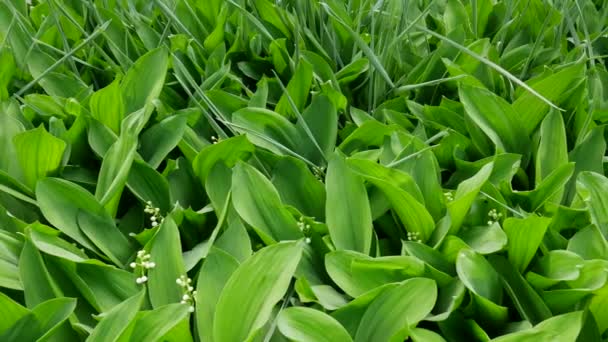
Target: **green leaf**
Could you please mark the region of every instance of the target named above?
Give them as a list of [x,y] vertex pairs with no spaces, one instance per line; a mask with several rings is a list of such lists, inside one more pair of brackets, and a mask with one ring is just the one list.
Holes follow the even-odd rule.
[[[120,86],[126,114],[132,113],[142,108],[153,100],[159,97],[161,91],[164,84],[166,72],[168,67],[168,56],[166,51],[163,47],[150,51],[138,59],[129,69],[122,81]],[[148,72],[153,69],[156,72]]]
[[305,342],[347,342],[352,340],[348,333],[340,323],[327,314],[315,309],[304,307],[292,307],[281,311],[277,319],[277,325],[282,334],[290,339]]
[[192,166],[194,171],[201,180],[205,182],[210,171],[216,163],[221,162],[230,167],[234,166],[235,163],[240,160],[245,160],[254,152],[254,147],[249,141],[245,135],[240,135],[226,140],[222,140],[215,144],[210,145],[201,150],[193,161]]
[[78,218],[79,211],[85,211],[93,215],[103,217],[103,221],[107,222],[113,226],[112,230],[116,229],[110,216],[106,213],[104,208],[97,201],[94,196],[81,187],[62,179],[52,178],[46,178],[38,183],[36,190],[36,196],[41,210],[45,218],[54,226],[83,246],[95,252],[99,252],[97,248],[79,227]]
[[288,97],[290,97],[297,110],[301,113],[303,110],[308,98],[313,76],[313,72],[312,65],[305,60],[301,59],[292,78],[289,82],[286,88],[286,93],[282,94],[280,99],[276,106],[275,111],[280,114],[290,118],[297,117],[290,104]]
[[492,141],[495,145],[498,152],[512,152],[521,154],[525,156],[529,154],[530,142],[528,136],[525,132],[516,111],[502,98],[487,90],[462,84],[459,88],[459,94],[467,114],[473,121]]
[[[325,162],[324,158],[330,155],[335,148],[337,136],[338,126],[337,128],[338,118],[337,111],[330,99],[324,94],[313,96],[311,103],[304,111],[301,116],[302,120],[298,120],[297,126],[301,138],[298,150],[301,151],[302,155],[317,165],[324,164]],[[308,135],[304,126],[308,127],[315,141]]]
[[454,197],[454,200],[448,203],[448,210],[451,220],[450,233],[457,233],[462,225],[466,217],[482,187],[488,180],[493,170],[493,163],[488,163],[481,168],[475,175],[459,184]]
[[162,306],[153,310],[142,313],[136,321],[132,330],[127,328],[118,341],[155,341],[159,340],[173,328],[185,319],[189,313],[187,305],[177,303]]
[[[129,171],[127,182],[127,186],[135,196],[139,198],[142,202],[147,203],[148,201],[152,202],[153,206],[160,209],[162,214],[168,213],[172,209],[171,197],[168,180],[146,163],[138,160],[134,160]],[[186,205],[181,203],[179,204]]]
[[65,322],[75,309],[76,305],[76,299],[72,298],[53,298],[38,305],[27,315],[23,317],[10,328],[1,335],[0,339],[4,341],[28,341],[45,340],[49,337]]
[[502,285],[498,274],[483,256],[471,250],[464,250],[459,252],[456,262],[456,269],[460,279],[468,289],[477,295],[487,299],[495,303],[500,303],[502,299]]
[[116,341],[131,322],[134,319],[142,304],[145,296],[145,291],[142,290],[134,296],[117,305],[109,311],[105,313],[101,321],[96,326],[87,339],[88,342],[107,341]]
[[372,233],[372,222],[371,211],[363,179],[348,168],[344,156],[337,152],[330,158],[326,179],[326,187],[327,197],[325,215],[330,235],[333,242],[338,250],[352,250],[366,254],[370,252]]
[[[377,187],[388,199],[393,209],[397,214],[408,233],[416,234],[417,238],[422,242],[426,242],[431,236],[435,227],[433,219],[424,206],[406,191],[399,188],[388,182],[382,180],[369,178],[370,183]],[[341,197],[345,199],[350,197]]]
[[35,189],[37,181],[49,175],[53,175],[60,168],[66,146],[64,141],[55,137],[47,132],[42,125],[36,129],[27,131],[14,136],[13,140],[17,157],[23,171],[25,184],[31,189]]
[[187,125],[187,116],[183,115],[173,115],[152,126],[143,133],[141,137],[141,146],[139,150],[142,157],[153,169],[157,169],[167,155],[177,146],[183,135]]
[[[226,284],[218,300],[216,308],[213,333],[216,341],[239,342],[247,340],[259,329],[264,325],[269,318],[273,308],[282,297],[286,291],[300,259],[302,251],[302,247],[299,242],[290,242],[288,243],[279,243],[262,249],[238,267]],[[233,325],[235,321],[240,323],[237,326]],[[264,273],[264,277],[259,276]]]
[[508,238],[508,243],[507,252],[509,261],[520,273],[524,272],[536,253],[542,241],[546,231],[551,221],[549,218],[532,216],[523,219],[510,217],[505,220],[503,224],[505,232]]
[[185,268],[182,256],[182,251],[179,231],[172,217],[170,216],[164,218],[157,232],[152,239],[146,246],[156,266],[148,271],[148,289],[150,302],[155,309],[167,304],[179,302],[182,296],[182,289],[176,284],[176,280],[185,274]]
[[22,306],[18,303],[5,294],[0,292],[0,333],[4,333],[9,328],[15,324],[18,321],[29,313],[29,310]]
[[104,156],[95,192],[95,196],[111,215],[115,216],[124,185],[126,184],[130,168],[136,153],[137,139],[135,136],[128,134],[122,134],[119,138],[110,148]]
[[582,326],[582,321],[583,314],[581,311],[577,311],[553,317],[548,319],[529,329],[509,334],[493,339],[492,342],[525,342],[548,341],[564,342],[569,341],[575,341]]
[[[303,214],[314,218],[318,221],[323,221],[325,217],[326,191],[324,185],[311,173],[306,164],[297,159],[290,157],[284,157],[274,166],[272,181],[284,203],[295,207]],[[294,182],[293,179],[298,179],[298,182]]]
[[503,257],[494,255],[489,257],[489,261],[501,278],[505,289],[512,300],[517,310],[521,316],[532,324],[537,324],[551,317],[552,313],[545,303],[539,295],[522,276],[515,266]]
[[105,213],[98,215],[85,210],[80,210],[77,214],[77,223],[80,229],[93,243],[101,251],[113,262],[118,266],[124,266],[133,253],[133,249],[131,244],[123,234],[117,228],[111,219]]
[[253,227],[263,240],[268,244],[278,241],[285,240],[294,240],[302,237],[302,233],[299,229],[296,221],[286,208],[282,204],[278,193],[270,181],[261,173],[253,167],[243,162],[238,162],[235,167],[232,178],[232,194],[234,207],[242,219]]
[[467,230],[460,233],[460,238],[477,253],[484,254],[490,254],[495,253],[503,249],[508,244],[507,236],[498,223],[487,226],[477,226],[468,228]]
[[27,307],[32,308],[42,303],[47,300],[57,297],[58,290],[52,279],[40,254],[34,245],[30,241],[26,240],[19,259],[19,264],[20,278],[23,285],[25,301]]
[[57,236],[48,233],[50,228],[37,223],[35,223],[29,226],[30,230],[29,238],[39,251],[68,260],[75,262],[81,262],[86,260],[89,258],[80,249]]
[[[537,186],[554,170],[568,162],[568,155],[566,133],[562,117],[558,112],[552,111],[546,116],[541,125],[540,132],[540,142],[537,153],[535,168],[535,182]],[[561,200],[561,196],[555,196]]]
[[92,95],[89,104],[91,116],[110,129],[117,135],[120,133],[120,125],[125,116],[125,104],[124,104],[119,83],[120,79],[116,78],[113,82],[104,88],[99,90]]
[[248,139],[254,144],[267,149],[279,155],[290,155],[294,156],[299,139],[299,134],[296,127],[289,120],[277,113],[266,109],[258,108],[243,108],[233,113],[232,117],[234,126],[238,131],[246,134]]
[[608,179],[600,174],[592,172],[581,172],[577,178],[577,190],[579,195],[586,203],[591,214],[592,223],[594,223],[601,231],[605,239],[608,239]]
[[423,278],[414,278],[406,281],[395,287],[387,290],[375,298],[363,316],[358,330],[357,331],[355,341],[391,341],[402,339],[408,335],[400,336],[403,330],[415,325],[429,314],[435,304],[437,297],[437,288],[435,282],[429,279]]
[[[572,65],[542,79],[543,80],[534,79],[528,82],[530,86],[544,97],[550,101],[560,103],[559,101],[565,93],[581,80],[582,80],[585,74],[585,64],[581,63]],[[525,137],[532,133],[543,119],[551,107],[545,102],[533,94],[526,91],[521,94],[513,104],[513,109],[520,115]]]
[[233,257],[224,251],[217,248],[212,248],[206,258],[199,274],[196,289],[197,293],[195,297],[196,301],[196,321],[199,338],[206,341],[214,341],[213,329],[214,323],[214,317],[219,297],[229,278],[239,266],[239,262]]

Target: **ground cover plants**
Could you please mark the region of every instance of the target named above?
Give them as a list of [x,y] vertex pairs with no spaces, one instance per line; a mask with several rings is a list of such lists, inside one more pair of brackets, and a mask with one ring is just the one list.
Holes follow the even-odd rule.
[[89,0],[0,1],[0,341],[309,341],[313,342],[452,341],[608,341],[608,179],[605,175],[606,123],[608,119],[608,7],[603,0]]

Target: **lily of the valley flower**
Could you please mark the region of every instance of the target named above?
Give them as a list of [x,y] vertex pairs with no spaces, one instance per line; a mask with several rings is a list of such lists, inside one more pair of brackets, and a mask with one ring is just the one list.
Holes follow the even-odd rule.
[[137,252],[136,261],[130,263],[129,265],[139,277],[135,279],[137,284],[143,284],[147,282],[148,278],[146,274],[147,270],[157,267],[156,266],[155,262],[151,261],[151,255],[144,250],[141,250]]
[[144,210],[144,212],[150,214],[151,216],[150,215],[151,226],[154,227],[158,226],[164,219],[164,218],[160,213],[160,209],[156,207],[154,207],[152,202],[148,201]]
[[185,274],[176,279],[176,283],[181,287],[183,292],[182,299],[180,302],[182,304],[189,304],[189,309],[188,307],[189,312],[194,312],[195,298],[197,291],[195,291],[192,285],[192,280],[188,277]]

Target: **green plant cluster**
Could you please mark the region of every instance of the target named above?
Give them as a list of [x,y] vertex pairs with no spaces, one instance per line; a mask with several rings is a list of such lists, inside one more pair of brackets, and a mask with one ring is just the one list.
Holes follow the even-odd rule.
[[355,342],[438,341],[608,342],[608,189],[605,124],[608,120],[608,4],[600,0],[0,0],[0,341],[76,341]]

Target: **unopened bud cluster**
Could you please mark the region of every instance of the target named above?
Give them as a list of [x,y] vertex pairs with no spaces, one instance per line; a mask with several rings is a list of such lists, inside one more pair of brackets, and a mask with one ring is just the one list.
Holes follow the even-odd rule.
[[134,269],[135,273],[139,275],[135,282],[138,284],[143,284],[147,282],[148,278],[146,274],[147,270],[154,268],[157,265],[151,260],[151,255],[144,250],[140,250],[137,254],[136,260],[135,262],[131,262],[129,266]]
[[488,216],[490,219],[487,223],[488,225],[492,225],[498,221],[503,216],[501,212],[500,214],[496,209],[492,209],[488,212]]
[[454,200],[453,193],[450,191],[446,192],[444,194],[445,199],[449,202],[453,201]]
[[422,242],[422,240],[420,238],[420,233],[418,232],[408,232],[407,235],[407,240],[412,241],[418,242]]
[[325,167],[321,166],[322,167],[314,166],[313,165],[312,170],[314,175],[318,180],[323,181],[325,176]]
[[182,288],[183,295],[182,296],[181,304],[189,304],[189,312],[194,312],[194,307],[195,301],[194,297],[195,297],[197,293],[191,284],[192,280],[188,277],[186,275],[182,275],[180,278],[176,279],[176,283]]
[[160,213],[160,209],[153,206],[152,202],[148,201],[144,210],[144,212],[150,215],[151,226],[154,227],[158,226],[163,220],[164,219]]
[[311,225],[305,222],[305,218],[302,216],[301,216],[297,224],[299,229],[303,232],[306,237],[305,240],[306,243],[310,244],[311,242],[310,234],[311,232]]

